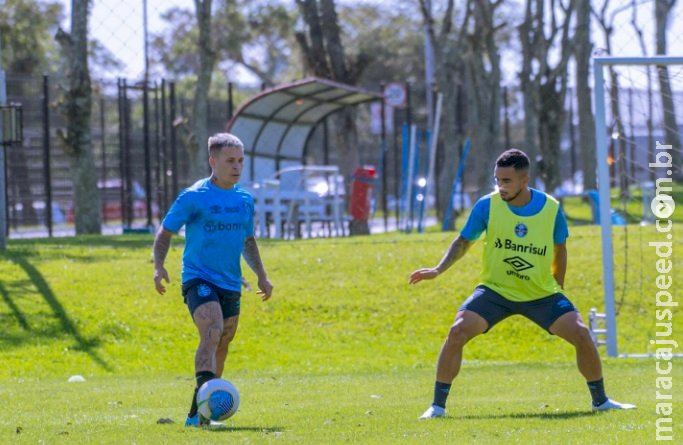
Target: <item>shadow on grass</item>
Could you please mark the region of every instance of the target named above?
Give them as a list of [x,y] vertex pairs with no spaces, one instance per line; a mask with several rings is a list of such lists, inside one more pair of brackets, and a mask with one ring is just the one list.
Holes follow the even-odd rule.
[[502,414],[466,415],[457,417],[457,419],[472,420],[505,419],[546,419],[550,420],[573,419],[583,417],[594,416],[597,412],[590,410],[584,411],[565,411],[517,413]]
[[26,318],[24,315],[11,298],[8,292],[4,286],[0,282],[0,294],[3,300],[11,310],[17,321],[22,328],[27,331],[30,331],[30,327]]
[[150,248],[154,239],[152,234],[132,234],[128,235],[82,235],[70,237],[37,238],[27,239],[14,239],[10,241],[12,247],[20,248],[25,247],[47,246],[92,247],[129,248]]
[[[93,349],[97,345],[97,341],[85,338],[79,331],[76,325],[69,317],[66,311],[54,294],[46,280],[36,267],[20,255],[5,253],[5,257],[21,267],[49,306],[58,320],[61,326],[61,331],[73,337],[76,342],[76,349],[84,352],[90,356],[99,366],[108,371],[111,371],[111,366]],[[12,311],[22,328],[31,333],[31,329],[25,316],[16,305],[9,294],[4,287],[0,283],[0,294]]]

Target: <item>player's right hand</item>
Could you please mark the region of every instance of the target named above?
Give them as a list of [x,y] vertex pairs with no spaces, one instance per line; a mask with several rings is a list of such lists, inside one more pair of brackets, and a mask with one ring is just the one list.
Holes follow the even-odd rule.
[[164,267],[156,267],[154,274],[154,279],[155,287],[158,293],[162,295],[166,292],[166,287],[162,284],[162,280],[165,280],[168,284],[170,281],[168,273]]
[[437,277],[439,273],[436,268],[423,268],[415,271],[411,273],[410,277],[409,284],[416,284],[423,280],[430,280]]

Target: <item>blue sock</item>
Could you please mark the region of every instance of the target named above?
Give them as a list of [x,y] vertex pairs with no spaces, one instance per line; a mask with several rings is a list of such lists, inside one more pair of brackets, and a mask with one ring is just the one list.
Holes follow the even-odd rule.
[[598,406],[605,402],[607,398],[604,387],[604,381],[601,377],[601,379],[591,382],[587,382],[588,387],[591,393],[593,406]]
[[449,393],[452,384],[443,383],[436,381],[435,383],[433,404],[442,408],[445,408],[446,403]]

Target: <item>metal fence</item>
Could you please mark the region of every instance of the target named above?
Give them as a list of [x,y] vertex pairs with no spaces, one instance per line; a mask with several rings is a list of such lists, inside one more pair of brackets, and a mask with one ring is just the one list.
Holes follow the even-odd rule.
[[[103,231],[146,229],[159,221],[180,189],[198,178],[188,178],[188,153],[183,142],[185,118],[192,110],[192,100],[177,95],[175,83],[162,79],[150,81],[146,87],[143,83],[118,80],[93,82],[92,144],[102,200]],[[7,208],[10,237],[39,236],[73,232],[73,187],[70,178],[70,159],[65,153],[60,141],[65,122],[60,110],[60,78],[53,76],[31,77],[15,77],[10,75],[7,79],[8,103],[21,103],[23,110],[23,142],[6,147]],[[230,96],[227,101],[212,101],[208,128],[222,129],[232,109]]]

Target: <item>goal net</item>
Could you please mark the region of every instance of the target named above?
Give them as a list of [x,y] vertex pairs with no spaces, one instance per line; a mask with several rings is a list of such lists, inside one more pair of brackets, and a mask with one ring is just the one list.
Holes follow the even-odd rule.
[[683,152],[681,148],[681,130],[683,126],[683,57],[656,56],[652,57],[594,57],[596,138],[599,208],[602,242],[604,307],[591,312],[590,321],[595,341],[606,346],[609,356],[650,356],[657,350],[657,342],[676,338],[676,320],[683,306],[683,296],[674,290],[681,288],[676,278],[683,276],[681,245],[683,218]]

